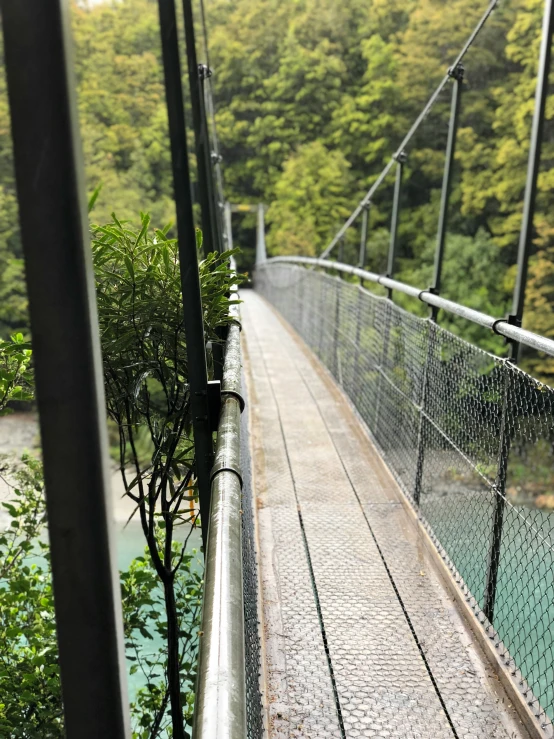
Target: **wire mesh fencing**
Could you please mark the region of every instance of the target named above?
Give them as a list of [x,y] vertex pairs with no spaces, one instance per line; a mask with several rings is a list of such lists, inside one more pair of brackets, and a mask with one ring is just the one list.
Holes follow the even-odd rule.
[[[241,421],[241,466],[243,479],[242,502],[243,514],[242,523],[243,583],[244,613],[244,632],[245,652],[247,739],[263,739],[262,699],[260,689],[261,655],[259,624],[258,593],[258,566],[256,552],[252,487],[251,464],[249,448],[249,431],[247,414],[243,413]],[[243,386],[243,397],[247,396]]]
[[290,323],[335,378],[357,410],[405,494],[417,508],[422,521],[532,710],[546,726],[554,715],[554,391],[505,360],[477,348],[429,320],[412,315],[385,298],[375,296],[361,285],[320,272],[288,264],[267,262],[256,270],[256,288]]

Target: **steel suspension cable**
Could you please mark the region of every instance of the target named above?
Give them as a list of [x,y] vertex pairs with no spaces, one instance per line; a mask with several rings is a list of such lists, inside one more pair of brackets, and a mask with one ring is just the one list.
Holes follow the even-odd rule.
[[333,249],[362,212],[370,202],[372,197],[385,179],[398,158],[403,152],[432,108],[451,77],[451,70],[456,68],[461,63],[498,4],[499,0],[492,0],[452,65],[444,76],[404,138],[384,168],[359,204],[336,234],[330,243],[321,255],[322,259],[326,259]]

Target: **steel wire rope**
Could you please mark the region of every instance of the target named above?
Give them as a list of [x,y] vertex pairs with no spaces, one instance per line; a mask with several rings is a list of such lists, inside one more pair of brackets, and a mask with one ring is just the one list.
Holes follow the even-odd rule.
[[444,76],[404,138],[369,190],[320,256],[324,260],[330,253],[342,237],[370,202],[371,198],[380,186],[407,145],[411,140],[421,124],[428,114],[451,77],[451,70],[455,69],[462,61],[498,4],[499,0],[492,0],[455,60]]

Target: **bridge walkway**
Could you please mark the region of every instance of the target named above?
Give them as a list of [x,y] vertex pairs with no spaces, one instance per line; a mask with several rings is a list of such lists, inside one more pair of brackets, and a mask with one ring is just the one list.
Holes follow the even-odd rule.
[[517,739],[528,736],[492,668],[482,654],[442,578],[407,503],[343,395],[306,346],[258,294],[244,290],[242,296],[244,356],[249,402],[257,533],[260,563],[264,700],[270,738],[295,737],[363,737],[417,739]]

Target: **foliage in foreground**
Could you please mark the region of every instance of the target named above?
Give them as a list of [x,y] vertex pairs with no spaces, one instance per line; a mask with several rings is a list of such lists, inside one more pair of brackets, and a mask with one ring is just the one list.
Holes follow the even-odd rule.
[[[268,204],[268,246],[275,253],[319,253],[391,156],[484,11],[480,0],[343,0],[213,0],[207,13],[219,136],[225,168],[226,193],[231,201]],[[491,238],[484,269],[495,278],[495,285],[478,269],[467,272],[454,249],[447,254],[442,293],[500,317],[513,287],[541,26],[543,0],[511,0],[499,4],[467,55],[454,179],[448,225],[454,241],[464,237],[478,247],[483,233]],[[150,203],[155,221],[163,224],[174,214],[157,4],[151,0],[100,2],[72,2],[80,118],[88,183],[104,182],[104,196],[95,207],[102,223],[114,209],[123,218],[132,218],[144,202]],[[397,276],[405,281],[425,267],[426,254],[435,239],[449,110],[449,86],[411,144],[404,175]],[[28,328],[5,78],[0,74],[0,334]],[[537,229],[527,294],[525,327],[554,337],[554,233],[552,213],[554,95],[548,95],[545,145],[538,185]],[[374,271],[382,271],[380,231],[389,231],[394,171],[373,198],[367,266]],[[233,217],[236,243],[254,243],[254,214]],[[552,383],[554,361],[526,355],[525,368]],[[357,257],[359,230],[353,227],[346,237],[345,256],[352,263]]]
[[[2,470],[14,484],[10,501],[2,504],[4,512],[0,537],[0,715],[0,736],[12,739],[63,739],[64,732],[50,557],[47,538],[42,467],[38,460],[25,455],[16,469],[6,467]],[[145,556],[135,558],[121,576],[121,583],[125,641],[127,658],[131,663],[130,673],[137,686],[131,707],[135,739],[150,739],[170,735],[165,707],[167,702],[165,637],[167,628],[163,605],[163,595],[147,551]],[[175,579],[176,602],[184,637],[182,650],[183,684],[186,695],[185,720],[192,721],[194,665],[196,646],[195,633],[199,626],[201,603],[201,572],[193,549],[185,554]],[[173,542],[174,551],[181,545]]]
[[[178,245],[176,240],[168,237],[169,229],[152,229],[149,215],[143,214],[139,226],[119,221],[114,214],[107,226],[93,226],[93,252],[108,415],[117,430],[119,445],[119,465],[126,493],[133,503],[147,544],[150,585],[143,593],[156,591],[156,603],[148,606],[164,615],[163,635],[166,639],[164,663],[153,672],[164,679],[153,687],[151,679],[140,698],[147,703],[141,718],[145,737],[157,736],[156,731],[171,727],[171,736],[179,739],[187,735],[183,720],[191,726],[196,648],[196,632],[186,621],[189,600],[200,595],[198,582],[179,583],[180,573],[190,560],[187,550],[189,539],[198,523],[194,472],[195,464],[188,372],[189,362],[199,360],[189,356],[185,339]],[[199,264],[206,341],[221,342],[215,330],[229,322],[229,292],[237,276],[228,268],[230,252],[211,255]],[[144,567],[135,566],[129,584],[145,577]],[[181,544],[174,541],[179,530]],[[136,665],[144,670],[144,660]],[[197,247],[202,246],[199,233]]]
[[[167,238],[167,230],[150,229],[150,217],[144,214],[138,229],[113,217],[107,225],[93,227],[93,248],[108,412],[119,438],[119,463],[127,495],[132,499],[145,536],[144,556],[135,558],[121,577],[121,585],[126,652],[136,689],[130,705],[135,739],[189,737],[193,710],[197,644],[202,592],[202,570],[190,541],[198,522],[195,506],[194,452],[191,428],[187,349],[184,333],[177,241]],[[16,739],[62,739],[64,732],[42,470],[40,462],[26,455],[17,466],[7,463],[3,471],[13,486],[10,503],[3,503],[4,517],[0,542],[0,735]],[[236,276],[227,268],[229,255],[211,255],[199,265],[207,340],[218,341],[216,329],[228,322],[229,289]],[[8,402],[32,398],[31,350],[19,334],[0,344],[0,413],[8,411]]]

